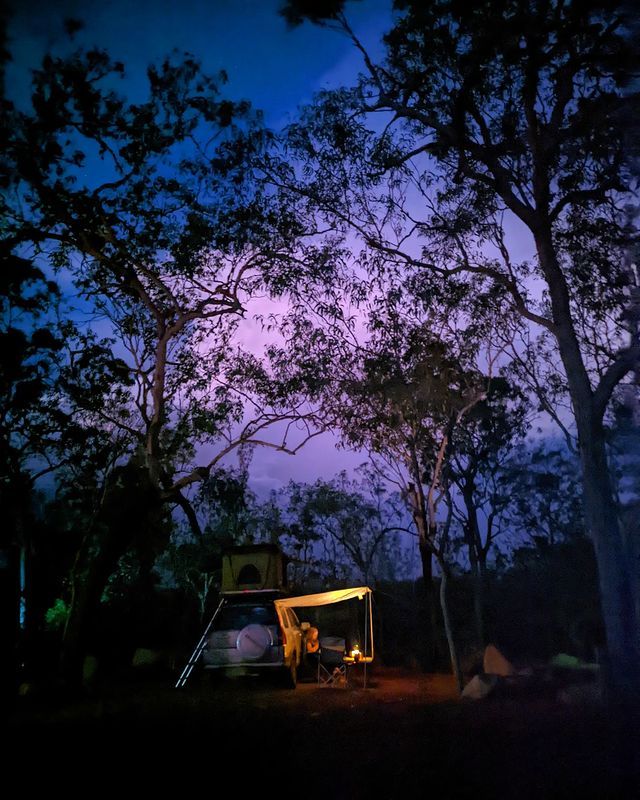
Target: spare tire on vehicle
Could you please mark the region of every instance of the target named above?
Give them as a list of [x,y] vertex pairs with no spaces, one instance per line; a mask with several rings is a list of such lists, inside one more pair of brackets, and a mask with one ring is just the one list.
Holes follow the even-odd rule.
[[250,661],[258,661],[264,656],[267,649],[274,644],[268,627],[258,624],[253,623],[246,626],[239,632],[236,645],[243,658]]

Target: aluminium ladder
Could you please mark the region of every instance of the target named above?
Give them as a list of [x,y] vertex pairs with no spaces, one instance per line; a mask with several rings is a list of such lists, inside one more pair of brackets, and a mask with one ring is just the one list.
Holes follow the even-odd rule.
[[206,628],[181,674],[174,688],[183,688],[186,684],[201,655],[205,648],[208,635],[218,614],[227,600],[224,597],[220,602]]

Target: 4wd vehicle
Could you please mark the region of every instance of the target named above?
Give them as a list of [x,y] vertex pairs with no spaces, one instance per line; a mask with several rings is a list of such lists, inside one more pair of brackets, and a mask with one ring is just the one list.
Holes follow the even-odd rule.
[[224,604],[216,617],[202,656],[204,669],[249,674],[271,671],[279,675],[286,686],[295,688],[297,681],[297,673],[302,655],[304,637],[297,617],[291,608],[277,609],[273,602],[281,593],[253,591],[225,597]]

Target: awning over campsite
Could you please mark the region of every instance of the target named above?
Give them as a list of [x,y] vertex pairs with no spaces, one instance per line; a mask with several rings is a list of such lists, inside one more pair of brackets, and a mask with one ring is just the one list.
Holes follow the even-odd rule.
[[317,607],[337,603],[355,598],[362,600],[367,594],[371,594],[371,588],[366,587],[361,587],[342,589],[308,595],[278,599],[274,601],[276,606],[285,607]]
[[364,648],[361,653],[358,645],[348,654],[344,655],[344,661],[352,663],[361,662],[364,666],[364,685],[366,689],[366,665],[374,660],[373,624],[371,602],[372,604],[372,591],[368,586],[335,590],[301,596],[278,599],[274,601],[276,606],[293,608],[312,607],[318,607],[355,599],[365,600]]

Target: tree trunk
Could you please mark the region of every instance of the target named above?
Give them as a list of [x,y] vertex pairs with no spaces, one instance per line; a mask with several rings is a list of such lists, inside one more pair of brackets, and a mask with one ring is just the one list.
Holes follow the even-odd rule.
[[104,553],[101,543],[97,545],[98,552],[89,556],[90,546],[87,541],[78,556],[72,577],[72,593],[69,614],[64,631],[60,663],[61,678],[67,687],[76,690],[81,687],[83,663],[87,650],[89,626],[95,616],[109,573],[105,574]]
[[619,708],[638,706],[640,701],[640,623],[636,593],[637,584],[630,561],[621,530],[606,451],[602,418],[604,409],[596,410],[593,392],[572,321],[568,289],[557,259],[548,221],[541,219],[535,232],[536,248],[549,289],[556,337],[567,380],[576,421],[582,471],[585,525],[594,545],[598,569],[602,611],[606,633],[608,657],[607,680],[610,701]]
[[438,624],[433,584],[432,550],[421,538],[419,546],[422,568],[425,610],[424,621],[425,663],[425,668],[430,671],[435,670],[438,662],[439,650],[437,641],[438,637]]
[[459,693],[462,693],[463,687],[462,675],[451,621],[449,613],[447,597],[447,584],[448,578],[446,566],[439,560],[439,565],[441,569],[440,596],[440,603],[442,612],[445,631],[448,645],[452,671],[455,677]]
[[9,539],[2,542],[0,568],[0,639],[3,643],[0,653],[0,702],[6,703],[5,707],[9,708],[14,699],[18,683],[20,679],[20,655],[19,648],[20,644],[18,620],[19,612],[19,547]]
[[132,539],[122,529],[109,527],[88,535],[79,552],[72,572],[72,594],[68,618],[64,630],[60,663],[60,671],[63,682],[71,689],[79,689],[82,683],[82,673],[84,658],[87,654],[87,647],[90,642],[91,625],[96,622],[100,601],[108,580],[115,570],[120,559],[128,549]]
[[588,530],[594,544],[598,568],[601,603],[607,641],[607,678],[611,701],[620,708],[640,704],[640,621],[637,614],[636,582],[634,578],[633,567],[622,533],[610,483],[602,425],[599,430],[593,430],[585,434],[580,433],[580,452],[583,474],[585,519]]
[[465,538],[468,550],[472,576],[472,583],[475,627],[477,643],[481,649],[485,644],[484,619],[484,572],[480,564],[479,551],[480,536],[476,509],[473,497],[473,488],[465,483],[462,491],[466,512]]
[[473,591],[474,615],[477,643],[480,648],[484,648],[486,643],[485,638],[484,609],[484,583],[485,571],[476,557],[472,569]]

